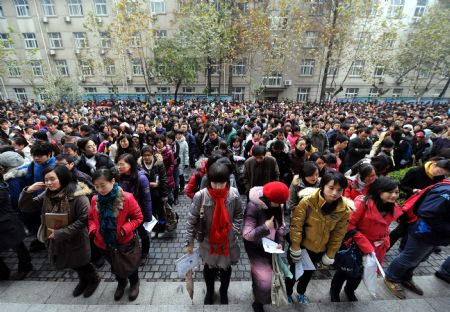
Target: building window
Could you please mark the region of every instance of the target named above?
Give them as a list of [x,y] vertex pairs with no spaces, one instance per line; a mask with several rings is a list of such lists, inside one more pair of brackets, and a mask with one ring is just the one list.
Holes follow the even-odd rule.
[[297,99],[297,101],[301,101],[305,102],[308,101],[310,90],[310,88],[298,88]]
[[232,65],[232,75],[240,76],[245,75],[246,71],[246,64],[244,60],[240,60],[235,64]]
[[417,0],[417,5],[415,9],[414,16],[414,18],[418,19],[419,18],[423,16],[425,12],[427,4],[428,4],[428,0]]
[[160,39],[168,37],[167,36],[167,30],[157,30],[155,33],[155,35],[156,39]]
[[43,74],[42,61],[40,60],[33,60],[35,61],[31,61],[30,63],[32,70],[33,75],[38,77],[43,76],[44,72]]
[[219,92],[219,88],[217,87],[211,87],[210,92],[208,93],[213,94],[218,94]]
[[170,90],[170,88],[168,87],[157,87],[157,93],[160,94],[168,94]]
[[244,100],[245,88],[246,87],[233,87],[232,92],[234,101],[235,100],[242,101]]
[[44,17],[45,16],[56,16],[54,0],[41,0],[41,5]]
[[57,32],[50,32],[48,34],[50,46],[52,49],[63,48],[62,38],[61,37],[61,33]]
[[6,63],[8,68],[9,76],[10,77],[20,77],[21,75],[20,68],[18,65],[17,61],[10,61]]
[[90,63],[85,61],[80,61],[81,74],[84,76],[93,76],[94,74],[93,69]]
[[23,33],[23,36],[25,40],[25,45],[26,49],[29,49],[38,48],[38,46],[35,33]]
[[313,59],[304,59],[303,61],[302,59],[302,64],[300,68],[300,76],[312,76],[313,74],[315,64],[315,60]]
[[195,92],[195,87],[183,87],[182,89],[182,93],[187,94],[194,94]]
[[25,88],[13,88],[14,91],[16,95],[17,100],[20,101],[25,101],[27,100],[27,96]]
[[4,49],[11,49],[12,47],[12,46],[9,34],[7,33],[0,33],[0,47]]
[[107,49],[111,48],[112,44],[111,43],[111,38],[109,36],[108,32],[100,32],[101,47],[105,49]]
[[394,88],[392,92],[392,97],[400,97],[402,95],[403,89],[401,88]]
[[81,0],[68,0],[68,5],[69,15],[72,16],[83,16],[83,10]]
[[158,0],[154,0],[152,1],[151,2],[151,13],[158,14],[165,14],[165,1]]
[[360,77],[362,73],[364,67],[365,61],[363,60],[355,60],[353,62],[349,72],[349,76],[354,77]]
[[390,49],[392,49],[394,46],[396,40],[395,35],[386,33],[383,35],[383,39],[385,48]]
[[106,0],[95,0],[95,5],[96,15],[99,16],[107,16],[107,7]]
[[368,32],[360,32],[358,36],[358,48],[361,49],[367,49],[369,46],[370,36]]
[[86,93],[97,93],[97,88],[95,87],[86,87],[84,88],[85,92]]
[[313,31],[307,31],[305,34],[305,40],[304,47],[307,48],[313,48],[316,46],[316,42],[317,32]]
[[141,47],[141,39],[139,34],[133,34],[131,38],[131,47],[135,48],[137,47]]
[[374,77],[383,77],[384,73],[384,71],[385,67],[381,65],[376,65],[375,68],[374,73]]
[[273,30],[282,30],[286,29],[288,21],[287,17],[283,16],[271,16],[269,17],[270,21],[270,29]]
[[270,76],[263,77],[263,84],[264,86],[279,87],[282,85],[282,74],[279,72],[272,72]]
[[220,72],[220,65],[218,64],[211,64],[210,67],[211,75],[215,75],[218,76]]
[[431,74],[429,70],[427,69],[419,69],[418,76],[418,78],[425,79],[425,78],[429,78]]
[[29,17],[30,15],[29,7],[28,2],[27,0],[13,0],[13,2],[15,6],[16,11],[16,15],[19,17]]
[[330,60],[328,69],[326,74],[328,75],[326,76],[333,76],[337,75],[338,69],[338,64],[336,60]]
[[87,45],[87,40],[86,33],[84,32],[75,32],[73,33],[74,37],[74,41],[75,47],[79,49],[84,48],[85,48],[89,45]]
[[108,87],[108,93],[110,93],[117,94],[118,92],[118,87]]
[[405,1],[406,0],[391,0],[390,2],[390,6],[388,9],[388,16],[396,18],[401,17],[401,13],[402,14]]
[[105,67],[105,72],[107,76],[114,76],[116,73],[116,68],[114,62],[115,61],[111,59],[107,59],[104,61]]
[[64,76],[69,76],[69,71],[68,67],[67,62],[66,60],[55,60],[56,67],[59,74],[59,75]]
[[140,59],[136,59],[138,60],[134,60],[132,64],[132,71],[134,76],[143,76],[143,72],[142,63]]
[[135,92],[138,93],[146,93],[146,88],[144,87],[135,87]]
[[49,100],[49,96],[45,93],[45,89],[43,88],[38,88],[36,91],[36,92],[38,95],[39,100],[41,101],[45,101]]
[[359,91],[359,88],[347,88],[346,90],[345,97],[348,98],[353,98],[357,96]]
[[369,97],[377,97],[379,96],[379,92],[378,88],[370,88],[370,90],[368,96]]
[[249,8],[248,2],[239,2],[241,3],[237,3],[238,7],[242,12],[247,12],[248,10],[248,6]]
[[322,0],[311,0],[310,13],[311,15],[316,16],[323,16],[324,14],[324,1]]

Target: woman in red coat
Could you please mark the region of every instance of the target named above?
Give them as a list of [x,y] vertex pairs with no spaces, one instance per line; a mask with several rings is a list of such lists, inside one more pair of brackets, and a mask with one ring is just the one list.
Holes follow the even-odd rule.
[[[354,201],[356,209],[350,216],[349,221],[348,231],[356,229],[357,231],[353,238],[361,251],[365,255],[374,252],[379,262],[382,263],[387,250],[390,246],[389,233],[389,225],[402,215],[402,209],[396,204],[399,194],[398,183],[388,177],[380,176],[370,187],[366,195],[357,197]],[[350,301],[358,301],[354,293],[361,281],[361,277],[357,278],[348,277],[344,271],[338,270],[332,279],[330,293],[332,302],[340,302],[339,295],[344,282],[347,281],[344,291]]]
[[[134,239],[136,230],[143,221],[143,216],[140,208],[133,195],[133,194],[123,191],[121,187],[115,181],[112,171],[108,169],[99,169],[93,175],[92,180],[98,195],[94,196],[91,201],[91,207],[89,213],[89,236],[94,238],[94,244],[101,249],[107,261],[111,264],[111,248],[129,243]],[[136,270],[128,277],[130,284],[129,300],[134,301],[137,297],[139,293],[139,287],[138,266]],[[127,283],[127,279],[116,275],[118,285],[114,295],[116,301],[120,300],[124,293]]]
[[359,162],[354,166],[353,166],[351,171],[347,172],[345,175],[348,181],[348,186],[344,192],[343,196],[348,198],[353,199],[361,195],[366,195],[368,190],[370,186],[377,178],[376,169],[368,162]]

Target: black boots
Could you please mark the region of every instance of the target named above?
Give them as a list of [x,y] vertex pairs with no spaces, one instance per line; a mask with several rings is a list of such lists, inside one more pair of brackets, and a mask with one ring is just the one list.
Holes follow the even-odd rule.
[[230,267],[226,270],[222,269],[220,269],[220,277],[221,285],[219,290],[220,296],[220,303],[223,304],[228,304],[228,287],[229,287],[232,270],[230,265]]
[[264,312],[263,304],[255,301],[254,303],[253,301],[252,307],[254,312]]
[[133,285],[130,285],[129,296],[129,301],[133,301],[138,297],[139,293],[139,282],[138,282]]
[[204,277],[206,285],[206,294],[204,300],[204,304],[207,305],[212,305],[214,300],[214,286],[216,271],[215,269],[211,268],[206,264],[205,264],[203,272]]
[[343,285],[346,279],[345,274],[343,271],[338,270],[333,277],[332,281],[331,282],[330,292],[331,302],[340,302],[340,293]]
[[87,284],[83,293],[83,296],[86,298],[90,297],[95,291],[97,288],[100,282],[100,279],[96,271],[95,270],[93,271],[88,273],[87,276]]
[[88,283],[85,272],[77,271],[78,277],[79,277],[79,281],[74,290],[73,291],[73,296],[76,297],[80,296],[84,291],[86,288]]
[[100,283],[100,278],[91,263],[85,267],[84,265],[81,270],[76,270],[79,277],[79,282],[73,291],[73,296],[76,297],[80,296],[82,294],[86,298],[91,296],[95,291]]
[[114,294],[114,299],[115,301],[119,301],[123,296],[124,295],[126,286],[128,282],[128,280],[123,280],[125,281],[120,281],[119,280],[118,285]]

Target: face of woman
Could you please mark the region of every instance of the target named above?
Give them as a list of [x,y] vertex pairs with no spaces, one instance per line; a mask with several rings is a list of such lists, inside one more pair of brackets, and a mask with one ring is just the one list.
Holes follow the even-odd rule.
[[211,187],[214,189],[224,189],[226,187],[227,183],[228,182],[211,182]]
[[126,161],[122,159],[123,160],[119,160],[117,165],[119,173],[120,174],[129,174],[130,172],[131,166]]
[[437,176],[447,176],[449,175],[449,171],[445,169],[438,166],[436,165],[438,164],[434,163],[431,166],[431,174],[436,177]]
[[61,187],[60,181],[54,171],[50,171],[52,172],[49,172],[45,175],[44,180],[46,187],[51,191],[56,191],[60,189]]
[[137,146],[139,145],[139,138],[135,137],[133,139],[134,144]]
[[96,179],[94,182],[94,186],[96,190],[100,195],[104,196],[108,194],[113,188],[115,183],[115,179],[112,179],[112,181],[108,181],[104,178],[103,177]]
[[312,175],[305,177],[306,182],[310,183],[308,184],[313,184],[317,183],[319,176],[319,172],[317,169]]
[[128,139],[126,138],[122,138],[124,139],[120,140],[120,142],[119,142],[121,147],[124,149],[128,148],[130,144],[129,143]]
[[240,142],[238,141],[234,141],[233,143],[233,147],[238,148],[240,146]]
[[321,159],[320,158],[315,161],[316,165],[320,168],[318,169],[321,170],[324,168],[325,164],[325,162]]
[[91,156],[95,155],[97,151],[97,149],[96,145],[93,141],[89,140],[86,145],[85,148],[85,152],[86,156],[90,157]]
[[296,148],[301,151],[304,151],[306,148],[306,142],[303,140],[299,141],[296,145]]
[[333,180],[327,183],[324,187],[323,192],[324,197],[327,203],[330,203],[338,199],[342,196],[344,189],[338,184]]
[[380,197],[384,204],[385,203],[395,203],[397,200],[399,196],[399,190],[397,186],[395,189],[387,192],[382,192],[380,193]]
[[367,184],[365,185],[369,185],[372,184],[377,178],[377,176],[375,170],[371,170],[373,171],[365,178],[363,182]]
[[163,141],[159,140],[156,142],[157,149],[158,148],[160,149],[164,147],[164,145]]
[[151,155],[153,154],[149,152],[145,152],[143,155],[143,157],[144,163],[149,164],[152,162],[153,155]]

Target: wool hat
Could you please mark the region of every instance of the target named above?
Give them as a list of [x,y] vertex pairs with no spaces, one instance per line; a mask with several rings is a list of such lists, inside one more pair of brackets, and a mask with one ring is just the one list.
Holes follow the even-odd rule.
[[273,182],[267,183],[263,188],[263,196],[268,200],[271,202],[279,204],[283,204],[284,203],[288,200],[289,196],[289,190],[287,186],[283,183],[281,182],[275,181]]
[[0,165],[7,168],[12,168],[17,167],[23,165],[25,161],[23,157],[19,154],[17,152],[11,151],[7,151],[1,154],[0,155]]
[[415,136],[418,137],[425,137],[425,136],[424,132],[420,131],[416,133]]

